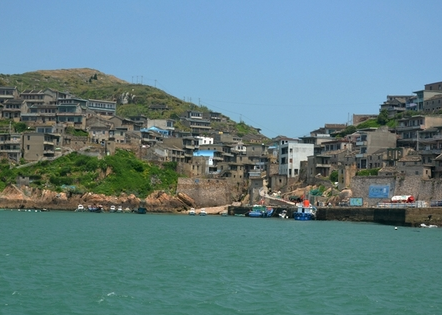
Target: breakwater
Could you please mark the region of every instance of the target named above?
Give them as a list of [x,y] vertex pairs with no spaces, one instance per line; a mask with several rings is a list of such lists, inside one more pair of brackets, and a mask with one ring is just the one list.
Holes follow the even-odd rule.
[[[397,209],[391,208],[357,207],[320,207],[317,209],[316,220],[338,221],[370,222],[391,225],[416,227],[423,223],[429,225],[435,225],[442,226],[442,208],[401,208]],[[289,218],[293,218],[293,213],[297,208],[293,206],[284,207],[280,206],[274,208],[273,216],[277,217],[285,209]],[[228,211],[229,215],[241,215],[247,213],[251,208],[251,206],[245,206],[239,207],[229,206]]]

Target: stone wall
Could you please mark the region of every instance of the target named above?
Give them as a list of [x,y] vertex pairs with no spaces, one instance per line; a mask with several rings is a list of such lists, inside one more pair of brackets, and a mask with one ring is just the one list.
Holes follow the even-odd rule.
[[232,202],[232,190],[229,186],[226,180],[222,179],[212,179],[190,178],[179,178],[178,180],[177,193],[183,193],[189,196],[195,201],[196,207],[212,207],[231,204]]
[[391,225],[418,227],[422,224],[442,226],[442,208],[415,208],[397,209],[375,208],[367,208],[318,208],[317,215],[317,220],[357,221],[362,222],[370,222]]
[[409,176],[405,177],[397,176],[356,176],[352,178],[351,187],[353,197],[362,197],[364,202],[364,206],[374,206],[379,202],[386,201],[386,199],[374,198],[368,198],[369,189],[370,185],[390,185],[390,194],[389,198],[396,195],[412,195],[418,200],[429,202],[433,200],[442,200],[442,181],[433,179],[431,180],[424,180],[419,176]]

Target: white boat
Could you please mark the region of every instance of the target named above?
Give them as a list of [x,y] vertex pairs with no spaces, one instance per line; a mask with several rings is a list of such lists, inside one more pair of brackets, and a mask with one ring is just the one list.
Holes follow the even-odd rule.
[[281,211],[283,212],[279,213],[279,217],[284,219],[288,219],[287,210],[283,210]]
[[202,208],[199,213],[200,216],[206,216],[207,214],[206,209],[204,208]]
[[83,212],[84,210],[84,206],[81,204],[79,204],[76,209],[75,212]]
[[194,208],[191,208],[188,212],[189,215],[194,216],[196,213]]
[[123,212],[123,208],[120,204],[120,206],[118,206],[117,211],[119,213]]
[[425,228],[436,228],[439,226],[435,225],[427,225],[423,223],[420,225],[420,227]]
[[109,211],[111,213],[116,212],[116,208],[115,205],[111,205]]

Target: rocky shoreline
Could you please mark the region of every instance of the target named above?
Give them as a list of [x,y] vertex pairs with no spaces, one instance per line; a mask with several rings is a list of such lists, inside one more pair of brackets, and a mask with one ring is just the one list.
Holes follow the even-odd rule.
[[26,186],[19,188],[14,185],[10,185],[3,190],[0,194],[0,208],[9,209],[36,209],[59,210],[69,210],[74,211],[80,203],[85,206],[90,205],[102,205],[104,210],[108,210],[111,205],[119,206],[133,210],[143,207],[149,212],[181,213],[185,213],[191,208],[196,208],[195,201],[190,197],[182,193],[175,195],[170,195],[163,191],[155,191],[144,199],[141,199],[132,194],[128,195],[122,194],[119,196],[107,196],[102,194],[86,193],[81,195],[63,192],[57,192],[49,190],[42,190]]

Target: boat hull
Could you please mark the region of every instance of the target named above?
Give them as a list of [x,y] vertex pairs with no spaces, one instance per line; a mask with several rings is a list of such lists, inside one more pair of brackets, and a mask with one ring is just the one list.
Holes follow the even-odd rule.
[[311,213],[299,213],[297,212],[293,214],[295,220],[304,221],[314,220],[315,218],[315,216]]

